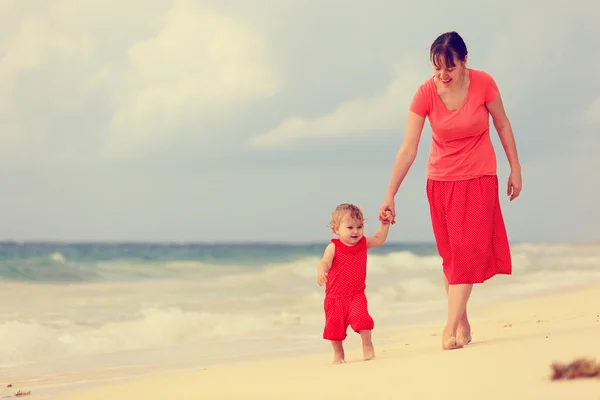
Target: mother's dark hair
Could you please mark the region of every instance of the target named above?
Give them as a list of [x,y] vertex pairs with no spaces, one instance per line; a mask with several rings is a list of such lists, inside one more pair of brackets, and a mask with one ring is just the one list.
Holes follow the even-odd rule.
[[430,47],[430,59],[432,63],[436,68],[440,68],[442,63],[447,67],[455,67],[455,57],[460,61],[464,61],[468,53],[466,45],[461,36],[454,31],[444,33],[437,37]]

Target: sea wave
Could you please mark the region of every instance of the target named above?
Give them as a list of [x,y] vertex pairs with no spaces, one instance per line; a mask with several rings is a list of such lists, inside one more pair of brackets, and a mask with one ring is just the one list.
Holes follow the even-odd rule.
[[[0,365],[9,365],[40,360],[182,346],[195,347],[201,353],[209,350],[216,342],[276,338],[293,341],[301,337],[319,340],[324,317],[322,306],[324,289],[316,284],[317,255],[290,257],[291,261],[272,260],[259,266],[233,263],[209,263],[192,260],[134,261],[124,259],[92,261],[75,260],[62,252],[49,252],[44,256],[26,258],[26,262],[1,261],[3,289],[0,293],[0,335],[8,345],[0,348]],[[368,262],[367,294],[371,311],[380,328],[382,320],[408,324],[428,312],[443,311],[446,299],[442,283],[441,261],[437,255],[419,254],[403,249],[399,251],[370,255]],[[482,298],[503,299],[512,296],[527,295],[600,279],[600,245],[524,244],[512,245],[514,275],[491,280]],[[19,280],[5,278],[10,273],[31,278]],[[61,278],[70,277],[67,285]]]

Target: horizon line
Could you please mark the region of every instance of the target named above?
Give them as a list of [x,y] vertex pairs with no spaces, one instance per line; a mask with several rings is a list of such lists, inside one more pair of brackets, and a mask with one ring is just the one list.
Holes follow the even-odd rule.
[[[215,240],[211,241],[205,240],[77,240],[55,239],[29,239],[25,240],[9,239],[1,239],[0,245],[20,245],[43,244],[56,245],[60,244],[85,245],[120,245],[124,244],[137,245],[178,245],[182,246],[189,245],[268,245],[288,246],[309,245],[322,245],[330,240],[319,240],[321,239],[289,241],[263,240]],[[511,244],[535,243],[536,244],[600,244],[600,240],[559,241],[555,240],[510,240]],[[386,244],[405,245],[436,245],[435,240],[396,240],[392,241],[387,241]]]

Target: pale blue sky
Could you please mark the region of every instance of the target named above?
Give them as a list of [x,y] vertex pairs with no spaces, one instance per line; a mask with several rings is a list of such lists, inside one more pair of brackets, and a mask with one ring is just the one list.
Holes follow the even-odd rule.
[[[417,86],[431,75],[427,50],[437,34],[456,29],[468,43],[470,67],[488,71],[496,78],[515,132],[523,170],[524,189],[519,200],[509,203],[504,193],[509,170],[495,130],[491,130],[498,158],[503,208],[511,241],[577,241],[600,240],[598,160],[594,156],[600,143],[600,56],[597,50],[600,27],[596,20],[600,7],[594,0],[579,0],[549,4],[535,1],[404,1],[376,0],[352,3],[335,0],[205,0],[27,0],[2,0],[0,11],[0,182],[4,183],[0,204],[0,240],[302,241],[326,240],[329,214],[338,202],[359,203],[374,226],[398,147],[402,141],[408,105]],[[418,157],[397,197],[398,224],[390,231],[390,241],[431,241],[432,236],[425,191],[425,164],[432,137],[427,124]]]

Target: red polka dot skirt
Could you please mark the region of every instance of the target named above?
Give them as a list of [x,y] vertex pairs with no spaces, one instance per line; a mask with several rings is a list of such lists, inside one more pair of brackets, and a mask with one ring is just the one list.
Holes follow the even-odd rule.
[[427,196],[429,201],[432,226],[439,254],[443,261],[443,271],[450,284],[471,284],[482,283],[498,274],[512,274],[512,264],[509,244],[498,195],[498,178],[494,174],[473,179],[457,181],[427,181]]

